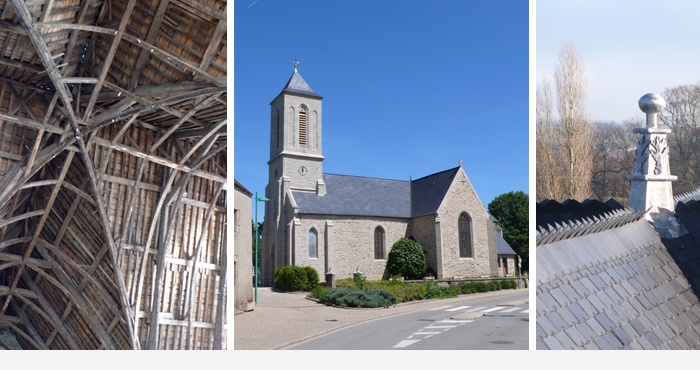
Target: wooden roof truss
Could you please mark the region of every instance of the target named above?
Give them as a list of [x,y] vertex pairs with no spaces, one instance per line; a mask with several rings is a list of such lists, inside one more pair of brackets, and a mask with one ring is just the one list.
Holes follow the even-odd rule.
[[0,323],[11,330],[23,349],[226,349],[226,103],[226,1],[216,0],[184,1],[180,0],[0,0]]

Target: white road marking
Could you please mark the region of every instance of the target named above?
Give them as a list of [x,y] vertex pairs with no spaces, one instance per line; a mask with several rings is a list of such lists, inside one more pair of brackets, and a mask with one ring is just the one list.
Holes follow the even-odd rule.
[[485,312],[485,313],[497,311],[506,308],[504,307],[495,307],[481,311],[484,312]]
[[413,344],[420,341],[421,340],[403,340],[394,346],[393,348],[404,348]]
[[457,307],[444,310],[449,312],[461,310],[471,307],[472,306],[461,306]]
[[413,335],[434,335],[442,333],[440,332],[419,332],[421,331],[413,333]]
[[478,311],[488,308],[485,306],[481,307],[478,307],[467,310],[465,311],[467,312],[471,312]]
[[506,309],[500,312],[503,313],[507,313],[516,311],[522,309],[521,307],[515,307],[507,309]]
[[428,309],[428,311],[434,311],[446,309],[452,307],[451,305],[447,305],[445,306],[438,307],[436,308]]

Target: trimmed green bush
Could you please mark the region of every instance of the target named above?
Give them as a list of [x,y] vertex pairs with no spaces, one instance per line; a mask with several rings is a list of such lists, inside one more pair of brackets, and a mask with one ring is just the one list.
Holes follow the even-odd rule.
[[388,255],[387,262],[387,269],[390,275],[400,275],[407,279],[420,279],[425,275],[427,268],[426,256],[422,247],[417,241],[404,237],[394,243]]
[[353,288],[341,288],[333,288],[326,294],[319,298],[319,301],[328,305],[336,305],[342,307],[374,308],[381,307],[386,308],[397,303],[397,298],[393,293],[380,289],[365,291]]
[[275,271],[274,288],[285,291],[313,291],[318,285],[319,281],[318,274],[315,269],[309,266],[284,266]]

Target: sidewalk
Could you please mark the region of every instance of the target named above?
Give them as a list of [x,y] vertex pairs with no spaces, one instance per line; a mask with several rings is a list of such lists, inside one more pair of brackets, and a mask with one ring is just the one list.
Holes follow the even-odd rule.
[[[526,291],[526,289],[502,290],[484,293],[465,295],[450,299],[419,301],[402,303],[389,308],[366,309],[329,307],[306,298],[308,292],[291,293],[274,292],[269,288],[258,288],[258,303],[253,311],[240,313],[236,312],[233,319],[234,341],[234,350],[264,350],[285,349],[322,335],[328,334],[346,327],[384,317],[402,314],[413,311],[438,307],[457,302],[462,302],[489,297],[512,295]],[[521,300],[513,304],[522,304],[528,300]]]

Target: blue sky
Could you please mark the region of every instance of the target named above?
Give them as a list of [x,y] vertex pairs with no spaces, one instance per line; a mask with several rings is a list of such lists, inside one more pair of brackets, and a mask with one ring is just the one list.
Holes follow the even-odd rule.
[[339,174],[404,180],[415,179],[457,166],[460,158],[471,182],[485,207],[497,195],[518,190],[528,193],[529,30],[528,1],[321,1],[239,0],[234,3],[234,81],[234,177],[251,191],[262,195],[268,180],[270,102],[278,95],[292,74],[294,59],[300,61],[299,72],[315,92],[323,96],[323,138],[324,172]]
[[622,121],[629,118],[643,119],[644,115],[639,109],[637,104],[640,97],[647,93],[662,93],[664,89],[681,85],[696,84],[700,79],[700,50],[698,46],[700,2],[679,0],[655,1],[643,0],[568,0],[538,0],[536,4],[536,45],[531,45],[536,51],[536,66],[537,82],[546,77],[552,84],[554,67],[562,45],[573,42],[586,68],[588,80],[588,107],[589,119],[596,121]]

